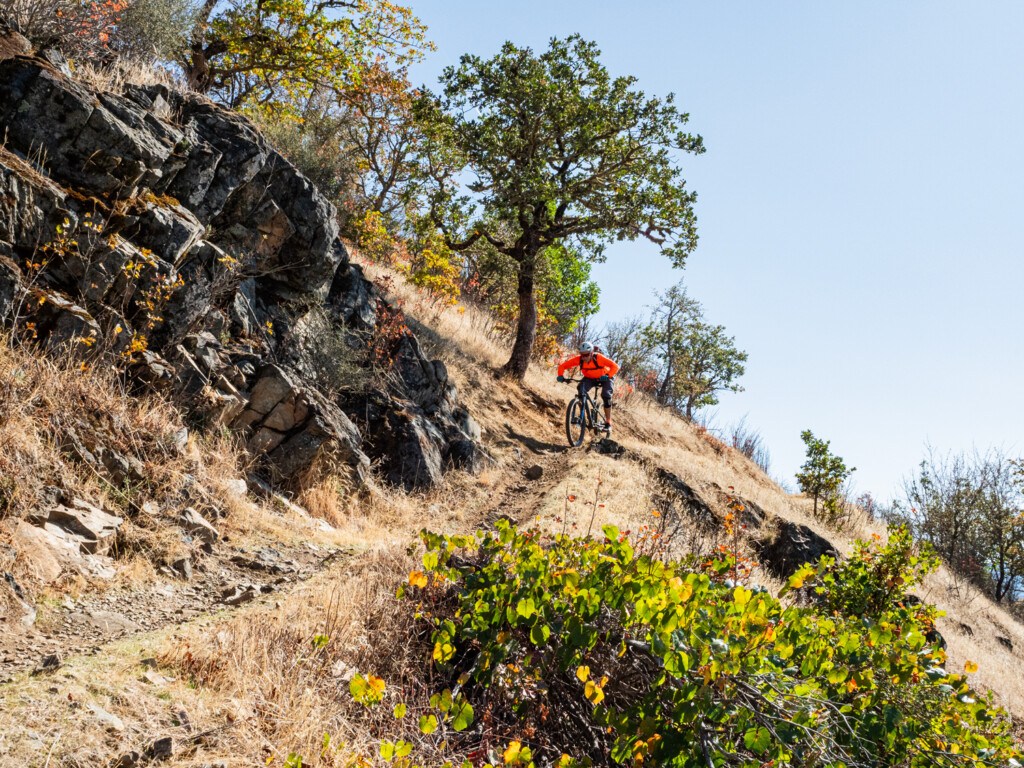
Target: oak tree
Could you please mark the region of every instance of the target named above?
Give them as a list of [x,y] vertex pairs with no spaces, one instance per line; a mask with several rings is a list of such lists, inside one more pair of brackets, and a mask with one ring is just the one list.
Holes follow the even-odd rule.
[[190,86],[236,108],[245,107],[252,111],[299,115],[306,101],[325,91],[343,93],[359,87],[384,59],[397,69],[420,57],[427,48],[424,25],[406,7],[384,0],[205,0],[199,8],[189,44],[180,64]]
[[702,153],[702,138],[683,131],[689,117],[676,108],[673,95],[654,99],[637,89],[634,76],[612,77],[601,62],[598,47],[578,36],[551,40],[548,50],[540,54],[509,42],[490,60],[468,54],[443,72],[439,95],[424,91],[414,110],[426,136],[422,158],[423,175],[432,181],[427,200],[430,218],[453,250],[465,250],[482,239],[515,262],[518,315],[514,345],[504,371],[520,379],[526,374],[536,337],[537,315],[536,293],[538,260],[551,245],[565,244],[592,260],[601,260],[609,242],[644,238],[656,244],[678,266],[696,246],[695,195],[687,189],[678,163],[679,153]]

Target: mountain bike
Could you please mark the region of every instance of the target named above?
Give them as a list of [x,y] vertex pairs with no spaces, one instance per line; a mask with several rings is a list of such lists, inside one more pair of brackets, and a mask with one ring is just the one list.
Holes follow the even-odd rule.
[[[578,393],[567,405],[565,425],[567,439],[571,447],[578,447],[583,443],[587,429],[596,432],[607,432],[607,426],[601,410],[591,392],[600,390],[592,390],[584,394]],[[577,383],[580,379],[566,378],[565,383]]]

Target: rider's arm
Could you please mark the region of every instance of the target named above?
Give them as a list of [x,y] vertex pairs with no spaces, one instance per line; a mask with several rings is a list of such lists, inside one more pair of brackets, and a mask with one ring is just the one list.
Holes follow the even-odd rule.
[[558,366],[557,373],[558,376],[562,376],[566,370],[573,368],[578,367],[580,363],[580,355],[575,356],[567,359]]
[[608,376],[613,376],[619,371],[619,366],[612,360],[598,353],[597,357],[597,361],[601,366],[605,368]]

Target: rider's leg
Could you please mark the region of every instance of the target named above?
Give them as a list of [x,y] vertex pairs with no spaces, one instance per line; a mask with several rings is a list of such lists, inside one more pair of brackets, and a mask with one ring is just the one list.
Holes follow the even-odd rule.
[[612,382],[610,380],[602,383],[602,398],[604,405],[604,412],[605,422],[609,429],[611,428],[611,406],[613,390]]
[[581,399],[585,399],[585,397],[591,390],[600,386],[600,382],[596,379],[587,378],[583,378],[578,385]]

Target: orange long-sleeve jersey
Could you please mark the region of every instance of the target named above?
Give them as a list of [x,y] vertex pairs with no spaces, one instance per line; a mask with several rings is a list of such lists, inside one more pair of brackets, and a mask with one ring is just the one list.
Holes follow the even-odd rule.
[[567,369],[580,367],[582,374],[585,378],[597,379],[604,375],[614,376],[620,368],[614,361],[597,352],[590,360],[583,363],[579,354],[565,360],[558,366],[557,375],[562,376]]

